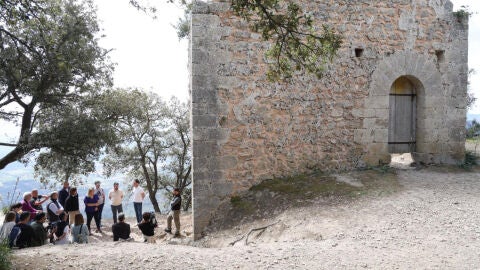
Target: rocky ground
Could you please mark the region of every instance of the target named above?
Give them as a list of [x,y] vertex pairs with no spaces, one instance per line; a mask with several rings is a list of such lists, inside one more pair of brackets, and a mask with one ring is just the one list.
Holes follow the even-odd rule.
[[[135,242],[113,243],[107,228],[103,235],[95,234],[88,245],[49,246],[14,251],[15,269],[480,269],[480,168],[467,171],[454,167],[426,168],[425,169],[379,170],[372,172],[357,172],[303,179],[303,183],[310,181],[325,182],[328,188],[320,188],[316,184],[308,187],[310,194],[301,197],[283,185],[281,189],[276,186],[266,186],[252,190],[251,194],[234,199],[226,214],[233,222],[220,224],[202,240],[194,243],[190,238],[191,226],[189,215],[182,216],[182,222],[185,226],[182,238],[173,238],[158,231],[157,244],[142,243],[138,228],[134,228]],[[246,234],[253,228],[259,228],[270,225],[267,229],[251,232],[246,243]],[[163,216],[158,218],[162,228],[165,220]],[[308,193],[301,189],[303,195]]]

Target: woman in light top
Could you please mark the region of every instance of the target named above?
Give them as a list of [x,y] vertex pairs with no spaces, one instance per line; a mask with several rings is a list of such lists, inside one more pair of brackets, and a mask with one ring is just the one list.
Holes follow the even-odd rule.
[[0,229],[0,241],[8,241],[9,236],[11,231],[13,227],[16,223],[15,222],[16,217],[16,213],[12,211],[11,211],[6,214],[4,222],[1,228]]
[[87,227],[90,235],[92,235],[91,233],[91,229],[90,225],[93,218],[94,219],[96,224],[97,228],[96,232],[98,232],[102,233],[100,226],[100,222],[98,216],[98,200],[99,200],[98,196],[93,193],[95,193],[95,189],[93,188],[89,188],[87,195],[84,200],[85,206],[85,211],[87,215]]
[[60,221],[56,223],[57,229],[55,233],[55,245],[59,245],[68,244],[70,243],[70,227],[67,221],[68,217],[68,215],[64,212],[59,215]]
[[89,232],[87,227],[84,223],[84,219],[82,213],[81,215],[80,213],[75,215],[74,221],[74,225],[72,228],[72,242],[81,244],[84,243],[88,243],[88,238]]

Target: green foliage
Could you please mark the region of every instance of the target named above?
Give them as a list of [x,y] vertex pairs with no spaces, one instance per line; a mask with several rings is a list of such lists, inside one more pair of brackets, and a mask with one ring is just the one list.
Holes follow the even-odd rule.
[[466,170],[470,170],[473,166],[478,165],[478,157],[474,152],[470,151],[466,151],[465,153],[465,157],[463,163],[462,162],[459,166],[464,169]]
[[252,30],[261,34],[264,40],[272,40],[273,44],[266,54],[267,58],[272,62],[270,69],[267,75],[270,80],[287,79],[292,77],[294,73],[303,70],[316,75],[318,78],[322,77],[327,67],[328,62],[332,60],[342,43],[342,37],[327,25],[323,25],[321,29],[318,30],[311,15],[304,13],[300,6],[293,2],[286,2],[278,0],[232,0],[232,8],[235,14],[248,21],[251,25]]
[[454,12],[453,13],[453,14],[457,19],[460,22],[471,17],[473,14],[473,13],[469,11],[469,6],[462,5],[460,9]]
[[471,139],[478,136],[478,134],[480,131],[480,123],[479,123],[474,119],[466,129],[466,137],[467,139]]
[[[10,152],[0,159],[0,170],[13,161],[26,161],[32,151],[39,150],[53,151],[58,155],[62,155],[61,150],[68,144],[75,146],[83,143],[85,136],[75,136],[77,126],[70,126],[71,118],[61,118],[70,115],[69,107],[75,106],[85,99],[97,95],[102,87],[110,84],[110,76],[112,68],[107,59],[107,51],[99,47],[97,38],[99,31],[93,2],[86,0],[82,2],[63,0],[40,0],[36,1],[0,1],[0,118],[19,124],[18,141]],[[62,134],[58,137],[58,129],[42,123],[47,119],[61,127]],[[78,159],[89,159],[84,154]],[[67,136],[70,131],[73,136]],[[60,144],[59,151],[55,150]]]
[[164,102],[157,94],[147,93],[134,89],[119,89],[106,92],[98,101],[103,109],[103,114],[108,115],[115,120],[114,130],[116,143],[108,146],[106,150],[106,155],[103,160],[104,170],[107,176],[115,172],[128,173],[133,177],[141,179],[157,212],[159,208],[155,196],[158,191],[163,189],[170,193],[174,187],[179,187],[182,191],[187,206],[191,200],[191,193],[188,189],[191,183],[191,157],[190,148],[191,144],[188,106],[174,98],[168,103]]
[[12,254],[11,250],[8,246],[8,244],[7,240],[0,242],[0,270],[8,270],[12,269]]

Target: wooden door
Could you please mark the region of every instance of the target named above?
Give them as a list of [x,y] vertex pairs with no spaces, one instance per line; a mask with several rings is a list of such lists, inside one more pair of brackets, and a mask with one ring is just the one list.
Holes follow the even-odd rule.
[[389,153],[410,153],[415,152],[416,136],[416,96],[413,84],[406,77],[401,77],[395,81],[391,88],[390,97],[389,130],[388,136]]

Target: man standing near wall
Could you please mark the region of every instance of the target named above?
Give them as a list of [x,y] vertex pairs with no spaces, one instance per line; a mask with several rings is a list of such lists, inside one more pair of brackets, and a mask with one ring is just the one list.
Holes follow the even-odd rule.
[[143,189],[140,185],[140,181],[136,178],[133,182],[133,191],[132,189],[133,196],[133,200],[137,223],[140,223],[142,220],[142,206],[143,200],[145,196],[145,193]]
[[169,233],[173,232],[171,231],[172,223],[172,218],[176,226],[175,236],[179,236],[180,234],[180,213],[182,198],[181,200],[180,189],[178,188],[174,188],[173,192],[173,196],[174,196],[170,204],[170,211],[167,217],[167,227],[165,230],[165,232]]
[[117,222],[117,214],[123,213],[122,203],[123,197],[124,196],[123,191],[119,190],[119,184],[120,183],[116,182],[113,185],[113,189],[111,190],[110,191],[108,196],[111,201],[111,209],[112,211],[114,224],[118,223]]

